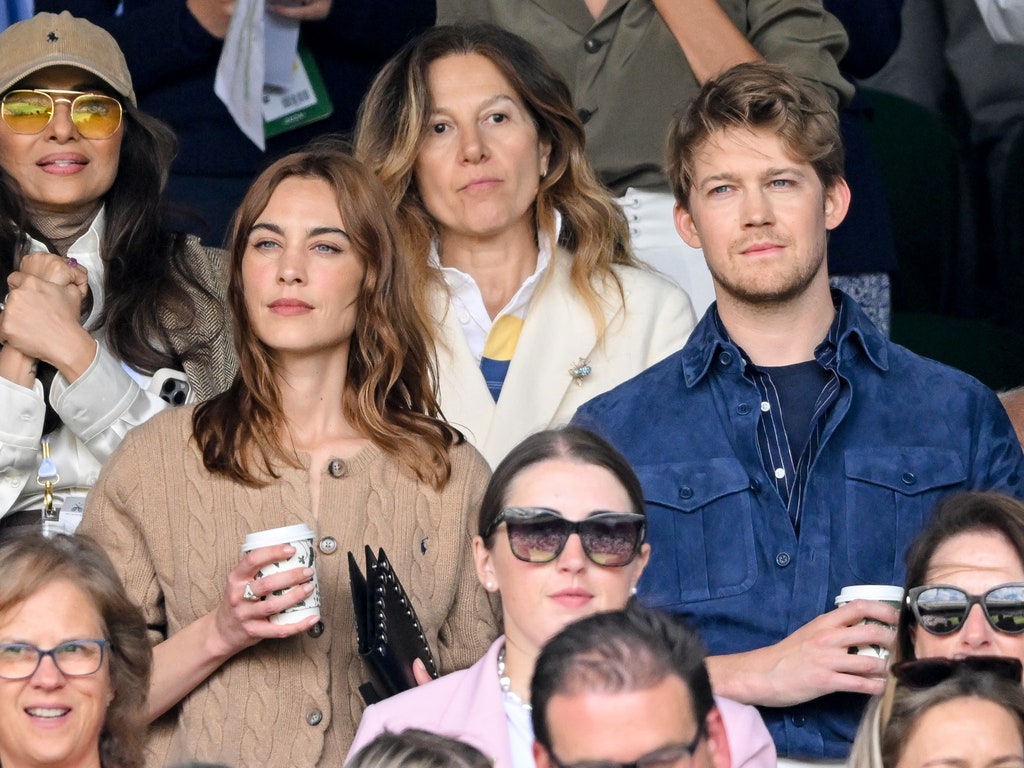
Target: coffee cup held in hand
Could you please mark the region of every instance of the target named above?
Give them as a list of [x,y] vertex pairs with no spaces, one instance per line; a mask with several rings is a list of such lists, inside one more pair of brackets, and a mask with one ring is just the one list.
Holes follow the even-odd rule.
[[[898,610],[901,606],[904,593],[902,587],[890,585],[854,585],[844,587],[835,599],[835,605],[839,607],[857,599],[872,600],[887,603]],[[852,653],[884,659],[889,657],[889,650],[882,646],[874,645],[859,647],[853,647],[848,650]],[[896,627],[873,619],[865,619],[860,623],[887,626],[895,631]]]
[[[288,559],[266,565],[255,575],[257,579],[286,570],[309,567],[313,569],[312,581],[314,588],[312,593],[305,599],[279,613],[269,617],[270,622],[281,625],[297,623],[311,616],[319,617],[321,603],[315,563],[314,533],[306,524],[298,524],[248,534],[242,548],[244,554],[256,549],[281,544],[290,544],[295,550],[294,554]],[[294,588],[275,591],[273,595],[282,595]]]

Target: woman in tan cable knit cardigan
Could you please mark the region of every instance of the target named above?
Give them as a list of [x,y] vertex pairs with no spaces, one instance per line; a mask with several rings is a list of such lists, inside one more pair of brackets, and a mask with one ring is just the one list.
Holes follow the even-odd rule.
[[[247,766],[338,766],[346,753],[362,709],[357,686],[367,678],[357,651],[345,552],[383,545],[408,592],[443,672],[467,666],[480,657],[497,632],[488,601],[473,572],[470,548],[475,512],[490,472],[480,456],[437,416],[423,317],[398,256],[392,210],[378,181],[356,161],[336,151],[323,148],[282,158],[259,176],[241,205],[234,226],[229,302],[236,317],[240,373],[227,393],[193,410],[172,411],[131,432],[105,470],[89,499],[82,528],[104,543],[134,599],[142,605],[157,642],[148,707],[154,726],[148,763],[156,766],[187,759]],[[243,538],[250,532],[304,522],[316,531],[322,616],[277,626],[266,617],[306,597],[310,588],[301,568],[257,579],[260,567],[288,556],[287,544],[239,554]],[[274,596],[273,591],[297,585],[291,593]]]

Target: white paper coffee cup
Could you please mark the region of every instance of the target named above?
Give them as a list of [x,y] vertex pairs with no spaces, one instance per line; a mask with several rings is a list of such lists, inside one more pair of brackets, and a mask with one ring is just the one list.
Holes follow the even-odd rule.
[[[313,591],[307,598],[277,614],[271,615],[268,619],[273,623],[281,625],[297,623],[311,616],[320,616],[320,607],[321,603],[315,561],[314,533],[305,523],[249,533],[242,547],[243,554],[255,549],[282,544],[289,544],[295,548],[295,552],[289,559],[264,566],[256,575],[257,579],[286,570],[309,567],[314,571],[312,581],[314,587]],[[282,595],[294,588],[275,591],[273,595]]]
[[[904,591],[902,587],[891,585],[867,585],[853,585],[844,587],[835,599],[835,605],[839,607],[857,599],[873,600],[886,603],[899,610],[903,602]],[[849,652],[884,659],[889,657],[889,651],[885,647],[876,645],[851,648]],[[860,623],[887,626],[895,630],[895,626],[871,619],[865,619]]]

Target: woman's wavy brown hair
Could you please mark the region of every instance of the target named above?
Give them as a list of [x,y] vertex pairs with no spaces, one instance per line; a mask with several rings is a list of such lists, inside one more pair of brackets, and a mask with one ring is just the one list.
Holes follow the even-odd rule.
[[534,211],[537,227],[554,237],[555,210],[562,214],[562,226],[557,242],[573,255],[571,280],[592,314],[598,333],[604,329],[598,290],[608,280],[621,291],[621,285],[611,266],[615,264],[641,266],[630,250],[628,221],[606,188],[601,184],[585,154],[585,133],[566,84],[535,47],[515,34],[489,24],[437,26],[410,42],[385,65],[373,83],[361,107],[356,129],[355,154],[383,180],[410,245],[413,268],[420,284],[442,280],[438,271],[430,268],[427,257],[432,242],[438,237],[435,221],[425,207],[416,184],[414,166],[428,130],[433,106],[429,90],[429,66],[447,56],[478,54],[494,63],[525,105],[535,123],[540,139],[551,147],[548,171],[541,180]]
[[447,481],[451,468],[449,450],[462,436],[440,419],[434,384],[436,364],[429,345],[428,320],[414,298],[413,285],[395,235],[399,228],[383,187],[368,169],[329,141],[275,161],[252,183],[235,216],[231,237],[229,301],[235,320],[239,373],[226,393],[198,406],[193,417],[193,431],[207,469],[249,485],[262,486],[278,475],[275,466],[301,466],[288,441],[273,351],[256,336],[246,306],[241,266],[251,231],[281,181],[295,176],[325,181],[333,191],[349,240],[364,265],[364,278],[357,304],[357,319],[348,357],[347,384],[342,404],[346,418],[368,438],[403,463],[422,480],[440,488]]
[[14,537],[0,544],[0,618],[47,585],[60,580],[71,582],[85,594],[91,603],[82,610],[94,609],[100,618],[108,653],[111,691],[113,698],[107,710],[98,745],[101,765],[105,768],[141,768],[146,730],[145,714],[152,660],[151,648],[142,612],[128,597],[114,567],[101,547],[85,535],[45,537],[39,532]]

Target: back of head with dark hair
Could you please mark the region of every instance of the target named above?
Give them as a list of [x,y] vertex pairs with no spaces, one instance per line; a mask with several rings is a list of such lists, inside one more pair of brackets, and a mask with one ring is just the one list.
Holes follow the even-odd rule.
[[408,729],[398,733],[384,731],[358,751],[346,764],[346,768],[492,768],[492,761],[476,748],[462,741],[419,729]]
[[706,652],[698,636],[669,615],[633,604],[625,610],[595,614],[569,625],[544,646],[535,666],[531,687],[532,721],[536,740],[550,752],[552,747],[546,715],[549,702],[556,695],[574,695],[587,692],[616,693],[650,689],[671,675],[679,677],[689,689],[695,721],[701,723],[706,719],[714,704],[710,680],[704,661]]
[[729,129],[768,130],[777,134],[792,158],[811,164],[826,190],[842,178],[844,155],[837,114],[820,87],[799,77],[783,66],[761,62],[751,62],[737,65],[704,85],[699,94],[686,111],[677,115],[668,130],[666,168],[675,200],[685,208],[694,182],[696,158],[702,147],[715,134]]
[[601,467],[611,472],[626,491],[633,509],[619,511],[646,514],[641,484],[629,463],[611,444],[593,432],[577,426],[570,425],[555,429],[546,430],[532,434],[511,450],[495,469],[482,500],[478,524],[479,534],[483,538],[504,507],[509,487],[520,474],[531,467],[549,460],[560,459]]
[[[920,532],[907,551],[905,590],[924,585],[935,552],[942,544],[960,534],[986,532],[1002,535],[1013,548],[1024,566],[1024,503],[1004,494],[995,492],[964,492],[949,495],[937,505],[931,523]],[[909,606],[904,603],[901,610],[893,661],[916,658],[913,648],[913,630],[915,619]],[[978,562],[979,569],[985,564]]]

